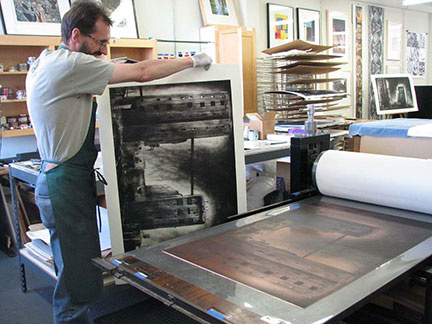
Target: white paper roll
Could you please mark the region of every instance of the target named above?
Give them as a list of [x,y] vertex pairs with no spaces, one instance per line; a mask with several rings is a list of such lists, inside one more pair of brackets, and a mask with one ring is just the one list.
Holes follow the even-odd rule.
[[375,204],[432,214],[432,160],[352,152],[330,150],[323,153],[316,163],[314,174],[316,183],[320,192],[325,195],[348,199]]

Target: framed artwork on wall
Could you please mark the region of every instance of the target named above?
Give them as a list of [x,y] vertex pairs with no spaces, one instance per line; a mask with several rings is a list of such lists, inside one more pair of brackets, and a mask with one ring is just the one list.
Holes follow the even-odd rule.
[[238,20],[234,4],[234,0],[200,0],[200,6],[203,19],[205,25],[220,25],[239,26]]
[[100,0],[109,11],[113,24],[111,30],[111,37],[116,38],[139,38],[138,27],[136,21],[136,17],[134,4],[134,0],[124,0],[116,1],[104,0]]
[[335,47],[330,49],[330,53],[333,54],[340,55],[346,61],[348,61],[348,44],[349,40],[348,28],[348,18],[345,14],[335,11],[328,10],[327,14],[328,18],[328,24],[327,22],[328,30],[328,44]]
[[297,8],[297,29],[298,39],[314,44],[320,44],[320,11],[318,10],[307,9],[301,8]]
[[363,82],[364,78],[363,74],[364,70],[363,63],[364,62],[363,57],[367,46],[364,46],[363,41],[365,33],[365,29],[366,25],[364,20],[366,12],[364,6],[355,4],[353,4],[352,9],[353,24],[352,33],[354,47],[352,52],[354,69],[353,77],[354,79],[353,84],[355,88],[353,95],[355,111],[354,116],[357,118],[361,119],[363,115],[363,100],[364,102],[363,93]]
[[[384,32],[385,34],[384,8],[376,6],[370,5],[368,7],[368,21],[369,27],[368,31],[369,53],[369,79],[375,74],[382,74],[384,71]],[[369,103],[367,119],[376,119],[377,115],[375,103],[373,96],[373,91],[371,80],[369,80]]]
[[398,61],[401,59],[401,55],[402,49],[401,50],[402,37],[402,23],[387,20],[387,42],[386,46],[387,60]]
[[267,3],[267,24],[268,38],[267,47],[271,48],[294,40],[294,8],[292,7],[282,5]]
[[61,19],[65,13],[69,10],[70,6],[69,0],[63,0],[51,1],[47,0],[33,1],[2,0],[0,3],[1,5],[1,12],[3,19],[5,30],[5,34],[16,35],[36,35],[57,36],[61,35]]
[[98,100],[99,110],[99,125],[104,175],[108,183],[105,188],[113,255],[139,247],[146,246],[224,222],[228,216],[246,212],[246,184],[243,145],[242,110],[242,98],[233,94],[241,92],[241,75],[238,65],[214,65],[210,70],[186,70],[163,79],[144,83],[125,83],[108,87]]
[[427,33],[422,33],[407,31],[406,36],[406,65],[407,73],[416,78],[424,78],[426,75],[426,66],[427,44]]

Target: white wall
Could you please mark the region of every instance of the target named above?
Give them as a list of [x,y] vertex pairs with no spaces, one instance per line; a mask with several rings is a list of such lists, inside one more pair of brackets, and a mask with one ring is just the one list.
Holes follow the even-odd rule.
[[0,158],[11,158],[15,157],[17,153],[35,152],[37,149],[36,138],[32,134],[28,136],[16,137],[4,138],[0,138],[1,143]]
[[[191,0],[141,0],[135,1],[135,5],[139,34],[141,38],[148,38],[168,40],[199,41],[199,28],[203,26],[199,5],[199,1]],[[158,53],[176,54],[180,51],[199,51],[200,48],[199,44],[187,43],[178,43],[172,42],[168,43],[162,42],[158,42]]]

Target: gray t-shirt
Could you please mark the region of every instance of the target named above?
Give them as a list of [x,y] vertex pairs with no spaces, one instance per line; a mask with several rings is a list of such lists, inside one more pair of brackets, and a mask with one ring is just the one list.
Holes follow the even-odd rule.
[[32,65],[26,80],[27,102],[29,112],[37,140],[39,152],[43,160],[63,162],[73,157],[81,148],[87,135],[92,111],[92,95],[101,95],[109,82],[114,68],[114,63],[96,58],[90,55],[63,49],[57,50],[44,50],[39,57]]

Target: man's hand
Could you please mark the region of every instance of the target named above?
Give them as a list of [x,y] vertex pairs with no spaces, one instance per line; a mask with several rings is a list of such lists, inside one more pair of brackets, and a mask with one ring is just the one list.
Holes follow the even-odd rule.
[[203,66],[205,70],[208,70],[210,68],[212,61],[212,59],[205,53],[199,53],[191,57],[192,61],[193,61],[193,68],[199,67]]

